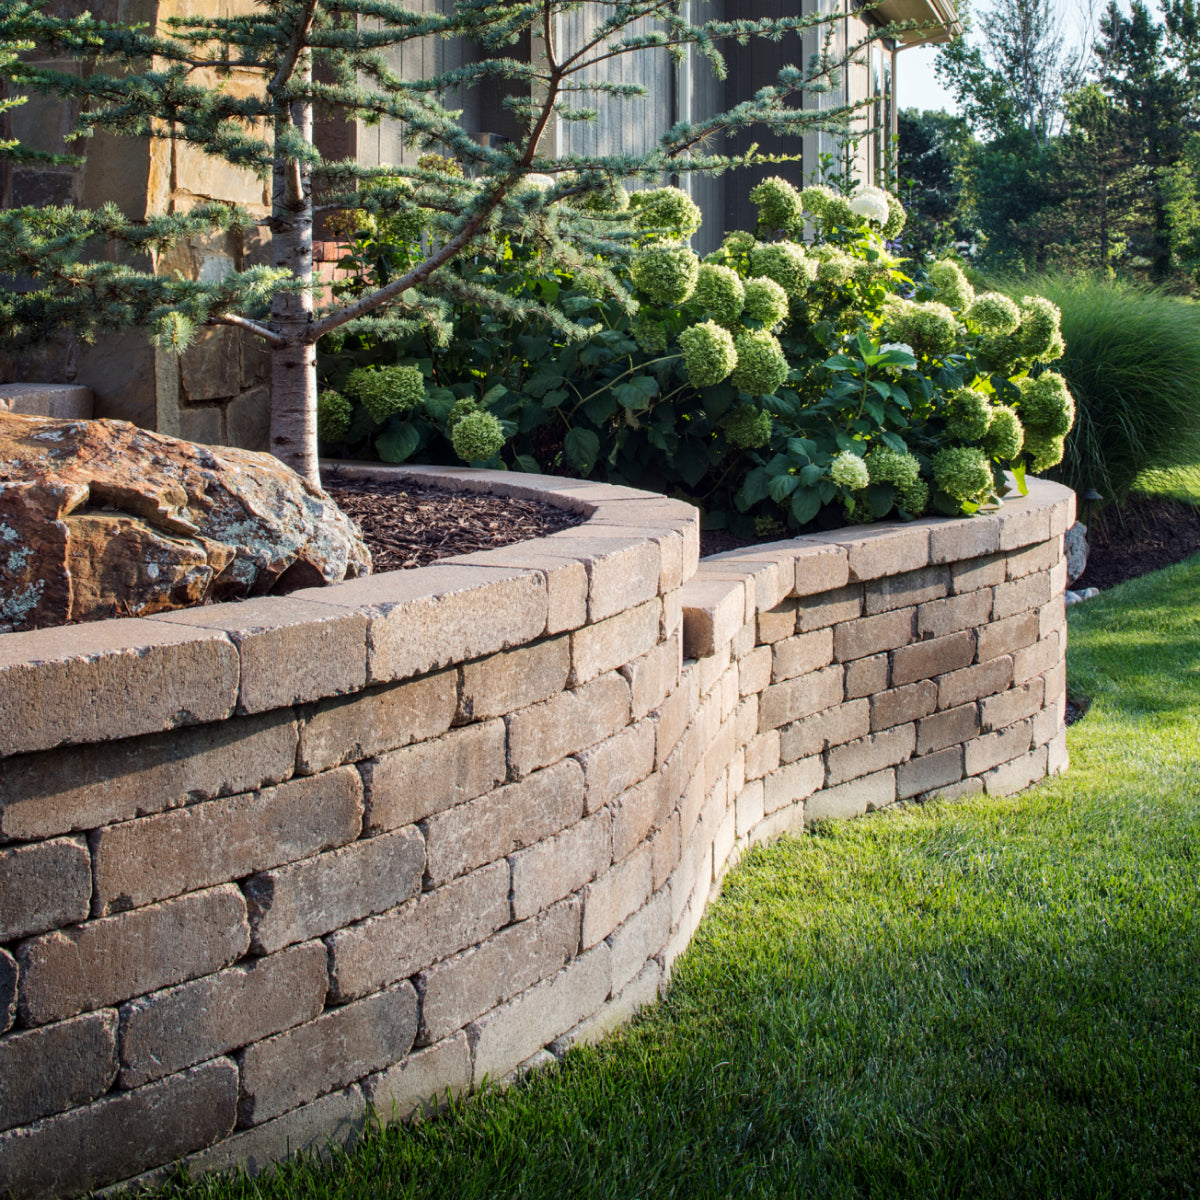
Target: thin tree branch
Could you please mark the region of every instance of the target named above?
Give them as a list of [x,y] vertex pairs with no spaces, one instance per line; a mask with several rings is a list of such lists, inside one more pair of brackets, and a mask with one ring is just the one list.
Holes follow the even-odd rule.
[[236,314],[222,314],[224,315],[210,317],[206,323],[212,325],[226,325],[236,327],[251,333],[263,339],[274,348],[282,348],[287,345],[286,339],[268,327],[257,322]]
[[301,21],[297,22],[293,34],[283,55],[276,73],[267,88],[268,93],[274,96],[289,79],[304,50],[315,16],[317,0],[306,0]]

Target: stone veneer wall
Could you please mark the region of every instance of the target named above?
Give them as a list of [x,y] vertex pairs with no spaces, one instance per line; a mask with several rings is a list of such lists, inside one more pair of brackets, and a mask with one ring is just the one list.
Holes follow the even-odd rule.
[[836,532],[737,551],[699,564],[697,514],[688,505],[620,488],[484,472],[416,470],[463,487],[537,495],[591,514],[588,524],[533,542],[279,598],[0,637],[0,1129],[0,1194],[75,1194],[186,1158],[194,1172],[264,1161],[359,1130],[369,1103],[385,1117],[407,1115],[439,1093],[464,1091],[610,1028],[659,994],[725,869],[746,846],[823,817],[849,817],[930,793],[1012,792],[1066,766],[1062,534],[1072,520],[1072,493],[1040,481],[996,514]]

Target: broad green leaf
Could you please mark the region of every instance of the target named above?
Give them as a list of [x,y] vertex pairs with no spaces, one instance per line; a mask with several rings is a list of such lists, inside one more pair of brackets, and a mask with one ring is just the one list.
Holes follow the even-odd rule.
[[386,462],[401,463],[405,461],[416,451],[420,444],[420,436],[410,421],[406,421],[398,425],[389,428],[375,438],[375,447],[381,459]]
[[1028,495],[1028,488],[1026,482],[1026,470],[1023,463],[1019,463],[1012,468],[1012,472],[1020,495],[1024,496]]
[[744,481],[740,494],[747,508],[767,498],[769,494],[768,488],[769,478],[765,470],[761,468],[756,468],[748,473]]
[[796,491],[791,500],[791,512],[793,517],[799,524],[804,525],[813,520],[820,510],[822,501],[816,488],[803,488]]
[[866,497],[872,511],[876,518],[881,518],[892,508],[894,501],[894,487],[890,484],[871,484],[866,490]]
[[899,453],[908,453],[908,448],[905,442],[897,435],[889,431],[881,431],[879,434],[880,439],[886,446]]
[[782,504],[801,485],[798,476],[788,474],[775,476],[769,480],[768,491],[770,498],[778,504]]
[[570,430],[564,440],[564,451],[570,461],[586,475],[595,463],[600,449],[600,439],[593,431],[578,427]]
[[535,474],[541,473],[541,469],[540,465],[534,457],[530,455],[517,455],[514,460],[518,468],[523,472]]
[[810,463],[801,469],[798,477],[801,484],[806,487],[815,486],[820,480],[823,474],[824,469],[819,465]]

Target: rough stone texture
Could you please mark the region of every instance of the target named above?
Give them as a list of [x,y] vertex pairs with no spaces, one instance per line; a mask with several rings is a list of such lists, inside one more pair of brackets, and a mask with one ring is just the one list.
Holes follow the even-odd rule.
[[0,384],[0,411],[26,415],[52,418],[56,420],[88,420],[92,419],[94,398],[90,388],[66,384],[20,383]]
[[518,921],[530,916],[576,891],[593,879],[612,862],[611,818],[607,810],[601,810],[568,829],[511,856],[513,917]]
[[895,771],[890,768],[874,774],[860,777],[845,783],[816,792],[805,803],[805,823],[820,819],[846,819],[885,807],[894,802],[896,795]]
[[885,652],[846,664],[845,673],[845,694],[847,700],[865,697],[886,689],[888,685],[890,671],[888,654]]
[[253,936],[252,945],[255,954],[268,954],[294,943],[321,935],[362,918],[394,907],[419,891],[425,856],[424,840],[416,829],[408,827],[251,877],[244,887]]
[[92,886],[91,864],[87,848],[81,839],[65,838],[0,850],[0,942],[6,942],[84,920],[89,910]]
[[864,590],[864,615],[869,616],[899,608],[923,604],[947,596],[950,589],[950,572],[946,566],[934,566],[906,573],[874,580]]
[[652,853],[648,845],[643,844],[639,849],[611,867],[606,873],[585,889],[581,944],[586,950],[608,936],[624,919],[639,908],[650,895],[652,884]]
[[471,1082],[471,1054],[466,1034],[459,1032],[450,1038],[411,1054],[396,1066],[363,1079],[363,1087],[379,1119],[386,1123],[406,1120],[416,1115],[430,1115],[445,1103],[447,1096],[456,1097],[468,1092]]
[[324,1007],[327,985],[326,948],[319,942],[304,945],[134,1000],[121,1008],[121,1087],[132,1088],[223,1054],[316,1017]]
[[619,667],[620,672],[630,685],[632,719],[638,721],[662,703],[678,683],[682,662],[682,637],[677,631],[641,657]]
[[931,753],[953,744],[965,742],[979,734],[980,724],[977,704],[968,703],[931,715],[917,722],[918,736],[917,753],[922,755]]
[[348,843],[357,837],[362,827],[362,784],[357,771],[347,766],[316,776],[302,777],[259,792],[197,804],[157,815],[108,826],[92,837],[95,879],[93,904],[96,915],[107,915],[242,877]]
[[955,707],[1002,690],[1009,686],[1013,678],[1012,659],[1005,656],[945,674],[939,681],[938,707],[943,709]]
[[369,571],[369,555],[356,528],[325,495],[269,455],[233,449],[212,450],[114,421],[64,421],[0,413],[0,538],[40,549],[35,556],[9,556],[0,570],[0,631],[13,631],[119,615],[143,615],[211,601],[332,582]]
[[823,629],[787,638],[774,644],[772,652],[772,682],[779,682],[812,672],[831,663],[834,656],[834,641],[833,630]]
[[746,598],[746,585],[739,580],[699,578],[684,586],[684,652],[686,656],[696,658],[709,655],[730,642],[745,620]]
[[809,676],[774,685],[762,693],[760,704],[760,731],[779,727],[829,707],[842,699],[843,675],[840,665],[817,670]]
[[6,1032],[14,1023],[17,1012],[19,973],[17,964],[10,954],[0,948],[0,1034]]
[[401,1061],[411,1048],[417,1030],[418,1000],[411,983],[403,982],[383,992],[327,1011],[312,1021],[251,1045],[241,1056],[241,1090],[238,1106],[239,1125],[256,1125],[358,1079]]
[[1086,524],[1076,521],[1067,531],[1064,537],[1064,552],[1067,563],[1067,586],[1071,584],[1083,574],[1086,569],[1089,551],[1087,536],[1088,530]]
[[859,740],[831,748],[827,755],[827,784],[834,786],[899,763],[910,757],[916,747],[916,726],[910,724],[888,729]]
[[992,594],[989,589],[981,589],[950,598],[932,601],[920,605],[917,618],[917,627],[919,635],[924,638],[941,638],[960,631],[977,628],[987,624],[991,616]]
[[905,646],[912,636],[914,609],[906,608],[839,624],[834,632],[834,648],[837,659],[842,662],[873,655],[879,652]]
[[458,716],[464,720],[478,720],[501,716],[534,703],[548,699],[564,689],[571,666],[571,638],[559,637],[514,650],[499,653],[483,660],[463,665]]
[[760,644],[770,644],[791,636],[797,629],[797,609],[793,603],[785,603],[776,609],[759,613],[757,620],[757,639]]
[[963,776],[963,755],[961,746],[953,746],[929,755],[904,762],[897,767],[896,792],[898,799],[903,799],[942,788],[957,782]]
[[598,623],[589,625],[571,634],[571,685],[576,687],[626,664],[650,650],[659,641],[661,606],[656,599]]
[[819,755],[788,763],[766,777],[764,792],[764,813],[771,813],[785,806],[803,801],[824,784],[825,764]]
[[892,657],[892,683],[894,687],[937,676],[966,666],[972,662],[975,656],[976,636],[974,630],[965,630],[956,633],[896,649]]
[[796,628],[802,632],[853,620],[861,616],[863,601],[862,588],[858,585],[851,585],[828,592],[812,594],[799,600],[796,615]]
[[629,685],[619,674],[609,673],[539,704],[531,706],[507,718],[509,741],[509,766],[517,776],[524,776],[537,769],[555,763],[569,754],[577,753],[611,736],[627,724],[630,713]]
[[1040,621],[1038,612],[1029,611],[1006,619],[992,621],[978,629],[978,658],[980,662],[1014,653],[1038,641]]
[[117,1014],[111,1010],[77,1017],[60,1023],[20,1032],[0,1041],[0,1130],[26,1125],[46,1116],[89,1103],[107,1091],[116,1077],[116,1044]]
[[866,736],[871,731],[870,702],[864,698],[836,705],[786,726],[780,733],[780,759],[786,763],[806,756],[823,753],[831,747]]
[[156,989],[211,973],[244,955],[249,943],[245,900],[236,886],[226,885],[116,916],[103,918],[27,940],[18,947],[17,955],[20,966],[20,1015],[26,1024],[39,1025],[116,1003]]
[[594,812],[628,788],[649,776],[655,765],[655,724],[651,721],[640,721],[576,756],[584,769],[585,777],[587,812]]
[[1025,721],[995,733],[981,736],[965,746],[964,768],[967,775],[978,775],[1000,764],[1024,754],[1029,750],[1032,739],[1032,721]]
[[932,681],[923,680],[912,684],[882,692],[871,698],[871,728],[873,732],[918,719],[934,711],[937,706],[938,688]]

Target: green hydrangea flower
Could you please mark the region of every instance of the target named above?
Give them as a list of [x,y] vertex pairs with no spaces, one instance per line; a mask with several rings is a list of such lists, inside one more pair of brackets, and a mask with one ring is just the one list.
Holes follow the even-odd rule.
[[833,482],[854,491],[858,491],[867,488],[871,481],[868,467],[864,459],[845,450],[834,457],[829,466],[829,475]]
[[345,437],[349,429],[352,413],[352,406],[350,401],[337,391],[329,390],[319,394],[317,402],[317,434],[320,441],[331,444],[340,443]]
[[801,195],[793,185],[777,176],[765,180],[750,191],[749,198],[759,209],[759,224],[767,229],[792,234],[803,228],[804,222]]
[[699,229],[703,220],[701,210],[685,192],[676,187],[663,187],[634,193],[629,196],[629,205],[634,214],[634,227],[645,233],[674,240],[685,240]]
[[458,422],[470,414],[480,410],[479,402],[473,398],[461,398],[455,401],[447,418],[446,425],[448,429],[452,430]]
[[794,242],[780,242],[759,244],[754,247],[750,256],[750,264],[755,276],[770,279],[781,286],[789,297],[798,297],[803,295],[808,285],[816,276],[816,264],[809,260],[802,247]]
[[1006,336],[1014,332],[1020,324],[1021,317],[1019,308],[1012,299],[996,291],[977,295],[965,314],[966,318],[980,328],[983,333],[994,336]]
[[1054,357],[1061,355],[1060,310],[1049,300],[1036,296],[1025,296],[1021,304],[1021,321],[1014,338],[1021,357],[1033,361],[1050,361],[1051,352],[1055,352]]
[[669,334],[664,323],[652,320],[647,317],[640,315],[633,320],[631,327],[631,332],[634,339],[643,351],[656,355],[665,353],[669,343]]
[[767,328],[772,329],[786,321],[789,311],[788,296],[782,287],[773,280],[765,277],[756,277],[746,281],[744,288],[745,316],[757,321]]
[[998,405],[991,410],[991,423],[983,441],[983,449],[990,457],[1011,462],[1015,460],[1021,452],[1024,440],[1024,428],[1015,410],[1006,405]]
[[768,444],[773,430],[773,421],[770,414],[748,404],[738,404],[721,422],[726,439],[734,446],[743,449],[754,449]]
[[697,388],[713,386],[727,378],[738,364],[739,360],[733,337],[726,329],[712,321],[690,326],[679,333],[678,340],[683,356],[685,369],[690,383]]
[[365,407],[375,421],[382,424],[390,415],[409,412],[424,400],[424,379],[419,368],[411,365],[381,367],[376,369],[359,368],[352,372],[346,381],[345,390],[352,398]]
[[967,442],[978,442],[986,435],[992,420],[992,407],[987,397],[976,391],[965,388],[959,388],[950,393],[948,397],[946,427],[947,434],[952,438]]
[[[622,185],[614,180],[607,180],[595,190],[568,197],[567,202],[570,206],[580,211],[595,215],[606,215],[626,212],[631,204],[629,194]],[[559,182],[570,182],[573,178],[573,173],[564,173]]]
[[949,259],[936,261],[929,269],[929,280],[935,299],[953,309],[961,311],[969,308],[975,298],[974,289],[957,263]]
[[758,243],[754,235],[746,231],[735,230],[726,234],[721,246],[733,255],[748,255],[753,252]]
[[742,313],[745,300],[745,290],[740,276],[731,267],[707,263],[700,266],[692,301],[707,311],[719,324],[732,325]]
[[1043,434],[1062,437],[1070,431],[1075,419],[1075,404],[1064,378],[1055,372],[1045,372],[1035,379],[1026,379],[1020,382],[1020,409],[1026,425],[1031,429]]
[[732,384],[741,390],[754,395],[773,395],[786,381],[789,371],[789,366],[778,340],[767,330],[746,330],[736,336],[734,342],[737,358],[737,364],[731,376]]
[[854,494],[846,505],[846,522],[851,525],[866,524],[872,523],[877,519],[873,508],[864,494]]
[[500,421],[493,414],[477,410],[462,417],[453,427],[451,437],[453,447],[459,458],[465,462],[488,462],[498,454],[505,440]]
[[696,285],[700,266],[698,258],[689,247],[668,243],[644,247],[635,252],[631,259],[630,272],[632,282],[654,302],[663,305],[678,305],[689,299]]
[[800,193],[802,208],[804,212],[814,219],[822,219],[829,203],[834,197],[832,190],[824,185],[811,185],[802,189]]
[[988,460],[982,451],[975,447],[965,446],[945,448],[934,454],[931,465],[934,480],[939,488],[957,502],[983,502],[991,493],[995,484]]
[[812,254],[817,260],[817,281],[840,286],[850,281],[854,276],[858,260],[849,255],[838,247],[828,244],[814,247]]
[[920,465],[918,461],[913,455],[897,451],[885,446],[877,446],[868,452],[864,460],[867,467],[871,483],[890,483],[897,487],[913,485],[919,479]]
[[912,517],[917,517],[924,513],[928,504],[929,490],[927,483],[922,479],[918,478],[911,483],[894,485],[894,500],[896,507]]
[[943,359],[957,347],[959,336],[959,327],[953,312],[946,306],[938,302],[920,303],[894,298],[886,304],[883,318],[889,339],[911,345],[917,358]]
[[854,228],[864,225],[864,218],[859,217],[852,209],[850,199],[843,195],[834,193],[825,201],[822,222],[826,227]]
[[882,226],[881,235],[886,240],[891,241],[898,237],[906,222],[906,210],[898,198],[890,193],[886,193],[886,197],[889,208],[889,220]]
[[1061,436],[1048,434],[1041,431],[1026,430],[1024,444],[1024,452],[1030,456],[1030,467],[1036,473],[1049,469],[1062,461],[1065,451],[1065,439]]

